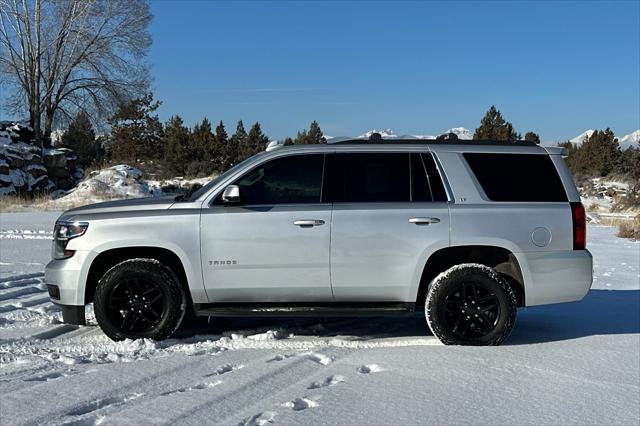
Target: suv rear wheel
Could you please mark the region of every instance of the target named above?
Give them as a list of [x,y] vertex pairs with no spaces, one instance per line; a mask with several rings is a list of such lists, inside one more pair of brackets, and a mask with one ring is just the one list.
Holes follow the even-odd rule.
[[119,263],[108,270],[100,280],[97,286],[94,299],[94,308],[97,321],[104,333],[113,340],[122,340],[126,338],[148,338],[160,340],[170,337],[179,326],[186,312],[186,297],[183,289],[172,271],[154,259],[131,259]]
[[436,277],[429,288],[426,300],[425,312],[428,324],[434,335],[443,343],[449,345],[499,345],[509,336],[515,324],[517,305],[516,295],[508,283],[494,269],[478,264],[461,264],[453,267]]

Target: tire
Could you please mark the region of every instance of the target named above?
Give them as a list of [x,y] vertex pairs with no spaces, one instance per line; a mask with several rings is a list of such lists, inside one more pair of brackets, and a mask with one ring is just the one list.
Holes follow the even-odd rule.
[[516,295],[510,285],[492,268],[478,264],[462,264],[453,267],[437,276],[430,285],[425,304],[425,313],[428,325],[435,336],[445,345],[499,345],[509,337],[515,324],[517,305]]
[[94,309],[97,321],[104,333],[113,340],[147,338],[155,340],[162,340],[171,336],[179,326],[185,315],[187,298],[183,288],[172,270],[153,259],[130,259],[117,264],[108,270],[97,284],[94,299]]

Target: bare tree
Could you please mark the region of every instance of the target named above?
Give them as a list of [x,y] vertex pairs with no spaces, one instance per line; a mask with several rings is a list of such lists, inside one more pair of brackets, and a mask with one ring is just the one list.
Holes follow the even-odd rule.
[[97,122],[109,115],[119,103],[145,93],[148,87],[149,73],[145,60],[151,41],[148,28],[152,18],[147,0],[0,0],[0,84],[13,89],[5,107],[14,112],[26,107],[37,138],[49,135],[55,122],[70,119],[79,111],[85,112]]

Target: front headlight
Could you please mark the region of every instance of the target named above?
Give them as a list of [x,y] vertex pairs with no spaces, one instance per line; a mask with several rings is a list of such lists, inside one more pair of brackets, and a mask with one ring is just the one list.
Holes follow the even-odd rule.
[[88,227],[88,223],[84,222],[56,222],[54,230],[54,239],[52,249],[52,255],[53,259],[64,259],[72,257],[75,251],[66,249],[68,242],[72,239],[82,236],[86,231]]

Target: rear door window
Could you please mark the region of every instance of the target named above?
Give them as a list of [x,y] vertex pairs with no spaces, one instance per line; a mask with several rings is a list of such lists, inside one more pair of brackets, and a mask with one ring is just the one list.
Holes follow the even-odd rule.
[[410,157],[408,153],[346,153],[335,155],[333,170],[336,174],[333,187],[333,198],[335,202],[409,202],[411,198],[410,189]]
[[488,198],[493,201],[518,202],[566,202],[567,198],[562,182],[554,165],[548,155],[534,154],[502,154],[480,153],[464,153],[464,157]]
[[431,154],[411,153],[339,153],[327,156],[327,161],[323,199],[338,202],[358,203],[363,202],[418,202],[447,201],[445,190]]

